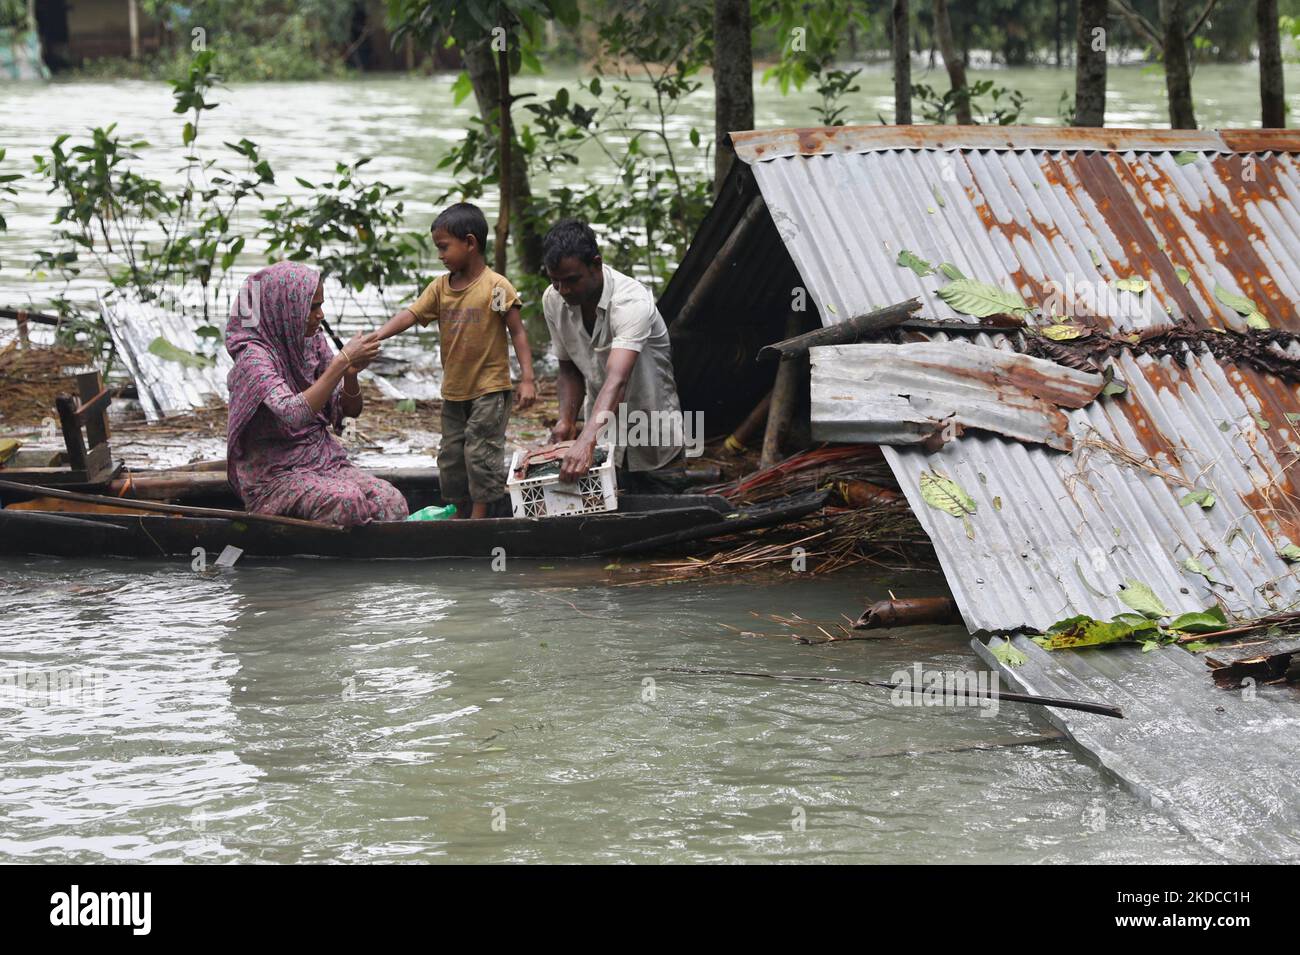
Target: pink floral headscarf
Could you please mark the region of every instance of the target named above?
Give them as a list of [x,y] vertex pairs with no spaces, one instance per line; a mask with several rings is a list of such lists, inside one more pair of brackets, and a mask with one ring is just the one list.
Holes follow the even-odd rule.
[[[312,299],[321,279],[318,271],[297,262],[282,261],[248,276],[231,310],[226,333],[226,346],[235,363],[228,375],[229,405],[227,461],[229,482],[236,493],[240,493],[234,464],[242,450],[240,444],[242,434],[271,390],[282,381],[299,393],[314,383],[322,356],[329,356],[328,346],[320,329],[310,340],[305,335]],[[328,419],[319,413],[313,423],[300,431],[304,435],[318,427],[328,427]]]

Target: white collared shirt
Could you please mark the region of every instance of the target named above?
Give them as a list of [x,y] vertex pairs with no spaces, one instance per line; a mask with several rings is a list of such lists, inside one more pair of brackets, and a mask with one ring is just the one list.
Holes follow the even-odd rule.
[[[635,279],[604,264],[602,293],[596,308],[596,319],[590,336],[584,326],[580,307],[569,307],[553,286],[546,289],[541,303],[557,360],[572,362],[585,379],[586,397],[584,415],[588,415],[606,379],[608,358],[612,347],[640,352],[626,388],[624,400],[628,413],[681,412],[675,385],[668,332],[649,289]],[[672,462],[682,451],[682,443],[617,448],[616,463],[633,471],[655,470]]]

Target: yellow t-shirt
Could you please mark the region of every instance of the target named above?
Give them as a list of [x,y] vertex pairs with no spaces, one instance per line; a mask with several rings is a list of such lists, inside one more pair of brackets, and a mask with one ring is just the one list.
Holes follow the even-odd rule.
[[505,317],[510,309],[522,303],[510,281],[486,267],[467,288],[456,290],[451,287],[449,273],[440,276],[429,284],[410,309],[423,327],[435,319],[438,323],[443,370],[442,397],[448,400],[465,401],[487,394],[511,389]]

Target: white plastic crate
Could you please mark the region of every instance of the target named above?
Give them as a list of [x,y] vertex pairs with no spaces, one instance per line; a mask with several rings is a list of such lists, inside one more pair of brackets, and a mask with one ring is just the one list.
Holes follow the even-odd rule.
[[514,475],[524,452],[516,450],[512,456],[507,486],[511,498],[513,517],[522,518],[583,514],[617,510],[617,489],[614,461],[614,449],[612,445],[605,445],[605,461],[589,470],[587,474],[572,483],[561,483],[557,473],[540,477],[517,479]]

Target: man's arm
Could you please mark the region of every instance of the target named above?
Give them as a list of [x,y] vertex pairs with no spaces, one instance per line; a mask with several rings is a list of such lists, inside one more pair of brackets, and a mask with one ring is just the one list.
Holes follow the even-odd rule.
[[417,318],[414,312],[404,307],[399,311],[374,333],[376,341],[381,341],[407,330],[417,322]]
[[505,321],[520,367],[521,375],[515,394],[515,410],[524,410],[533,405],[536,399],[536,392],[531,350],[526,331],[520,316],[519,306],[514,306],[507,312]]
[[601,427],[609,417],[615,414],[618,407],[623,400],[627,385],[640,353],[632,349],[611,348],[606,367],[606,379],[595,401],[581,434],[563,458],[559,477],[561,481],[570,482],[587,473],[590,468],[597,438]]
[[550,437],[551,443],[570,440],[577,436],[577,418],[585,390],[585,380],[574,362],[561,358],[557,377],[558,413],[557,425],[552,429]]

